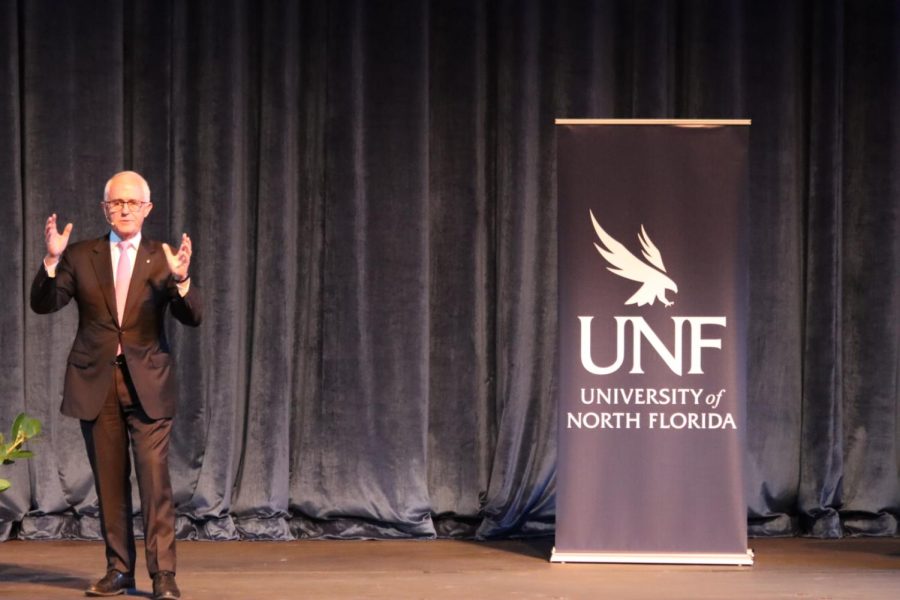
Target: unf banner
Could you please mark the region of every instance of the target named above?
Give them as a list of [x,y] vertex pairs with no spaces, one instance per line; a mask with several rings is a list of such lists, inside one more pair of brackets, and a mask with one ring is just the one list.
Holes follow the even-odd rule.
[[746,172],[749,121],[711,121],[557,120],[558,167],[559,353],[559,438],[556,542],[551,560],[558,562],[632,562],[722,564],[752,564],[752,553],[748,551],[743,473],[745,427],[747,299]]

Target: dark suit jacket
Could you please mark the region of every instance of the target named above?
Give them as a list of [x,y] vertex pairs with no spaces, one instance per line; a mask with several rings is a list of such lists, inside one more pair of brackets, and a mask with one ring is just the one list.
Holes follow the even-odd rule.
[[156,419],[174,416],[176,403],[176,384],[164,327],[164,315],[169,307],[173,316],[186,325],[195,326],[200,323],[202,306],[198,289],[192,282],[188,293],[182,298],[169,271],[161,243],[142,237],[136,256],[122,324],[118,323],[109,240],[108,235],[101,238],[70,244],[62,255],[54,278],[50,278],[42,265],[31,286],[30,307],[40,314],[58,311],[74,298],[79,310],[78,330],[67,361],[61,413],[84,420],[92,420],[97,417],[113,382],[115,357],[120,343],[141,406],[149,417]]

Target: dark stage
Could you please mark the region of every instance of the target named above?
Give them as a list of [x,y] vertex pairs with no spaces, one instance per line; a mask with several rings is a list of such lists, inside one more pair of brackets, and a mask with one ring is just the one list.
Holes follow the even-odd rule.
[[[572,598],[772,599],[777,598],[856,599],[894,599],[900,597],[900,540],[894,538],[823,540],[796,538],[771,538],[750,540],[757,557],[754,567],[720,567],[552,564],[547,561],[553,543],[551,538],[500,542],[420,541],[184,542],[179,545],[179,580],[186,600],[336,598],[429,598],[452,599],[487,598],[557,599]],[[83,589],[100,573],[103,549],[99,542],[11,542],[0,545],[0,598],[7,600],[49,600],[81,597]],[[145,572],[137,576],[138,596],[149,597],[150,582]]]

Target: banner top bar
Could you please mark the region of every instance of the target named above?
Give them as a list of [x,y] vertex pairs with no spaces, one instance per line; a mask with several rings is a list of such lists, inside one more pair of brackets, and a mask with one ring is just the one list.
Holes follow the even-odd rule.
[[556,125],[668,125],[694,127],[727,126],[748,126],[752,123],[750,119],[576,119],[558,118],[554,120]]

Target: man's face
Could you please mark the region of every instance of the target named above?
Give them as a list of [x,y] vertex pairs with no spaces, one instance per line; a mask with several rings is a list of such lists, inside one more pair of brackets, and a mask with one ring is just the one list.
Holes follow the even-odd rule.
[[113,178],[110,184],[108,195],[108,199],[104,204],[105,215],[113,231],[122,239],[129,239],[140,231],[144,220],[152,209],[152,204],[145,199],[141,180],[129,174],[119,174]]

